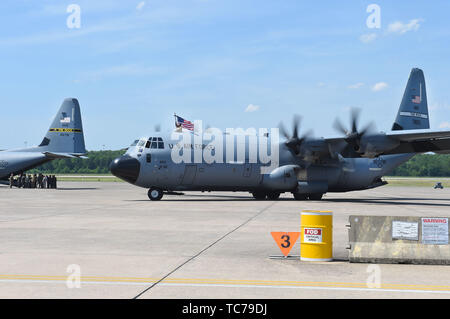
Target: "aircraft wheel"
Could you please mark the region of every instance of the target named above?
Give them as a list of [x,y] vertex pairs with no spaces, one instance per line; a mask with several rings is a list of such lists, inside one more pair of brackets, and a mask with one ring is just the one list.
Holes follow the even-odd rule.
[[262,192],[253,192],[252,194],[255,199],[258,200],[265,200],[267,195],[266,193]]
[[314,193],[316,194],[309,194],[308,196],[310,200],[321,200],[323,195],[324,194],[318,193]]
[[293,195],[296,201],[297,200],[307,200],[308,197],[307,194],[297,193],[293,193]]
[[271,200],[276,200],[280,197],[280,193],[278,192],[271,192],[273,193],[268,193],[267,196],[268,199]]
[[158,188],[153,188],[153,187],[149,189],[148,194],[149,199],[153,201],[160,200],[163,196],[163,192],[162,190]]

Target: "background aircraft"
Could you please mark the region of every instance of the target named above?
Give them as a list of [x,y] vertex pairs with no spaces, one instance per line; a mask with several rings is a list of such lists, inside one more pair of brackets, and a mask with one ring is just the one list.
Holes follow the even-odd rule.
[[15,175],[38,166],[54,159],[63,158],[72,158],[83,157],[86,153],[80,108],[78,100],[73,98],[66,98],[63,102],[52,123],[48,131],[39,146],[28,148],[0,151],[0,180],[7,180],[11,173]]
[[[418,153],[433,151],[438,152],[450,152],[450,131],[436,131],[430,130],[425,81],[422,70],[414,68],[411,72],[395,121],[390,132],[372,133],[371,124],[362,129],[358,129],[358,111],[352,111],[350,129],[346,128],[338,119],[333,126],[345,136],[334,138],[313,138],[307,134],[299,137],[299,118],[294,118],[293,132],[289,135],[281,124],[280,132],[287,140],[278,144],[279,154],[279,167],[268,174],[261,174],[260,170],[265,164],[260,162],[249,163],[248,153],[251,141],[246,139],[246,157],[244,162],[228,162],[208,164],[204,162],[195,164],[181,163],[176,165],[171,158],[171,149],[180,141],[171,139],[170,135],[157,132],[148,137],[136,140],[123,156],[116,159],[110,165],[110,172],[126,181],[141,187],[149,188],[148,196],[152,200],[158,200],[162,198],[164,191],[181,191],[185,190],[206,191],[250,191],[256,199],[276,199],[284,192],[291,192],[296,200],[320,200],[325,192],[342,192],[369,189],[387,184],[381,178]],[[258,141],[268,137],[257,136]]]

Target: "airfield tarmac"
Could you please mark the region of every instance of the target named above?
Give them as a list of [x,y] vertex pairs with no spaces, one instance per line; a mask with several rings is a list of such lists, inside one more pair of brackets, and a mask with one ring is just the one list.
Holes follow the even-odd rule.
[[[340,298],[450,298],[450,266],[400,265],[379,265],[381,284],[380,288],[369,288],[371,272],[368,264],[352,264],[347,261],[347,225],[349,215],[444,216],[450,217],[450,189],[437,190],[427,187],[405,187],[387,186],[371,190],[338,194],[326,194],[323,201],[294,201],[291,194],[284,194],[279,201],[256,201],[247,193],[187,193],[183,196],[167,195],[159,202],[148,201],[146,190],[125,183],[111,182],[60,182],[58,190],[14,189],[0,185],[0,298]],[[270,234],[271,231],[300,231],[300,213],[302,209],[332,210],[334,214],[334,261],[317,263],[301,262],[297,259],[270,259],[269,255],[281,255]],[[77,279],[68,270],[79,271],[81,277],[80,288],[69,288]],[[298,255],[301,247],[298,241],[290,254]]]

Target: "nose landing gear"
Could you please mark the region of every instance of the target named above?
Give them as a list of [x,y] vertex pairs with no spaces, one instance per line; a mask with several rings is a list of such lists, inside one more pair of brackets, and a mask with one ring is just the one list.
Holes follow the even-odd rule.
[[163,193],[162,189],[154,187],[153,187],[149,189],[148,194],[149,199],[153,201],[159,200],[163,197]]

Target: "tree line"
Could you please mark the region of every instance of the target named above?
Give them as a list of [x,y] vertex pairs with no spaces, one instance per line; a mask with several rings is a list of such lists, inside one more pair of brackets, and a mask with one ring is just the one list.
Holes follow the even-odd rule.
[[405,163],[395,169],[391,175],[394,176],[400,176],[423,177],[450,177],[450,155],[444,154],[420,154],[415,156]]
[[[125,150],[109,151],[89,151],[87,155],[88,159],[61,159],[52,161],[30,171],[30,173],[57,174],[108,174],[111,161],[117,157],[124,154]],[[450,177],[450,155],[436,154],[420,154],[415,156],[411,159],[394,170],[390,175],[395,176],[428,177]]]
[[76,158],[70,159],[60,159],[48,162],[34,169],[29,171],[30,173],[55,174],[109,174],[109,165],[114,159],[124,154],[125,150],[120,150],[114,151],[106,150],[104,151],[89,151],[86,156],[89,158],[85,159],[80,159]]

